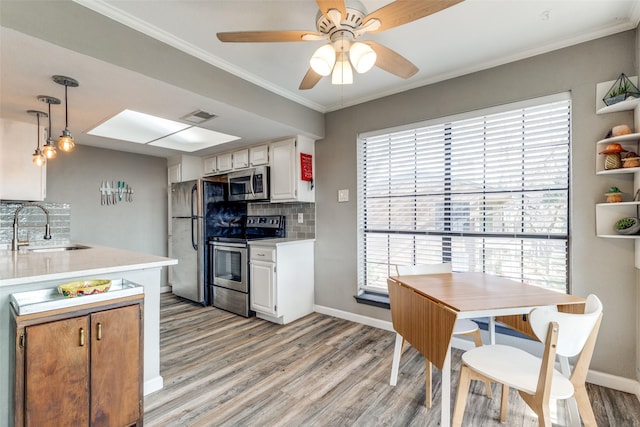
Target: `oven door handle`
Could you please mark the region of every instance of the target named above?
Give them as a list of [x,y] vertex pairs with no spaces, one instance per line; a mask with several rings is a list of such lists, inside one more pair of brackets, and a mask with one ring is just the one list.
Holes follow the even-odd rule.
[[[191,192],[191,234],[192,246],[194,250],[198,251],[198,245],[195,238],[195,234],[197,231],[197,222],[198,218],[195,214],[194,207],[195,196],[197,191],[197,183],[193,185]],[[193,226],[195,222],[195,227]]]

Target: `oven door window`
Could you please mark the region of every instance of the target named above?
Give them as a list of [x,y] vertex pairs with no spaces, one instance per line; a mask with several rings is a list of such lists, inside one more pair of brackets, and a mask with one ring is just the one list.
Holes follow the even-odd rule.
[[248,292],[247,269],[247,248],[229,248],[222,246],[219,247],[215,246],[213,257],[213,284],[242,292]]

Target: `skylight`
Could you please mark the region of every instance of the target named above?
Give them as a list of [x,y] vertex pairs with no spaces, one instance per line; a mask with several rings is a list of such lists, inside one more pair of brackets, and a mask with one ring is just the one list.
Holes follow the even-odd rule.
[[130,110],[124,110],[86,133],[91,135],[166,148],[188,152],[192,152],[239,139],[239,137],[218,132]]

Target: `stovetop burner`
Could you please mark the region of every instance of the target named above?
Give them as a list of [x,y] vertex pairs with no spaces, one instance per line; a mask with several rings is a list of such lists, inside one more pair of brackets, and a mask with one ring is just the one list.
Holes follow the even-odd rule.
[[285,237],[285,216],[274,215],[268,216],[246,216],[245,220],[243,223],[243,229],[241,234],[233,237],[215,236],[209,237],[209,242],[245,243],[252,240],[279,238]]

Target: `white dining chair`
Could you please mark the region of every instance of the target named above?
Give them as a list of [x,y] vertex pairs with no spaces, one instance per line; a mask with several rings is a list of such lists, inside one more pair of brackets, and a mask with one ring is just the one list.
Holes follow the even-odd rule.
[[[453,426],[461,426],[471,379],[486,380],[503,384],[501,405],[500,422],[506,422],[509,388],[515,388],[528,406],[538,415],[539,426],[551,427],[549,399],[565,400],[575,396],[579,413],[586,427],[596,426],[596,420],[585,387],[585,381],[602,317],[602,302],[594,295],[589,295],[586,300],[584,314],[565,313],[546,308],[532,310],[529,316],[529,322],[535,334],[544,344],[544,352],[541,359],[521,349],[505,345],[489,345],[469,350],[463,354],[459,385],[453,415]],[[566,357],[578,357],[569,378],[555,368],[556,355]]]
[[[440,264],[430,264],[408,265],[405,266],[397,265],[396,268],[398,276],[414,275],[437,274],[444,274],[452,272],[451,263],[442,263]],[[472,336],[476,347],[482,346],[482,340],[479,327],[476,323],[468,319],[459,319],[455,321],[453,335],[467,335]],[[390,385],[395,387],[397,380],[401,355],[405,344],[405,339],[397,332],[392,363],[392,367],[390,381]],[[425,356],[425,369],[426,377],[425,384],[426,388],[425,405],[428,409],[432,407],[432,364]],[[487,396],[492,397],[490,383],[486,382]]]

